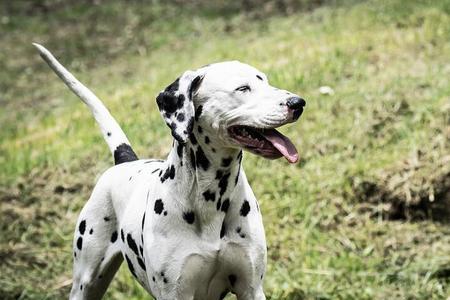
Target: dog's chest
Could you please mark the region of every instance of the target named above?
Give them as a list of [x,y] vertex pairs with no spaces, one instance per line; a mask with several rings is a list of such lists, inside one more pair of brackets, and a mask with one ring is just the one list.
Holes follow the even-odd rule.
[[216,299],[218,294],[234,289],[237,285],[247,288],[257,285],[262,277],[265,266],[265,249],[257,245],[240,241],[233,238],[224,238],[214,241],[209,241],[193,234],[191,235],[186,232],[183,237],[179,236],[172,239],[164,237],[154,237],[152,241],[144,239],[144,255],[146,263],[146,274],[142,273],[136,276],[142,276],[139,280],[154,296],[167,295],[176,290],[183,290],[185,293],[195,295],[195,299]]
[[[172,290],[178,290],[183,287],[199,299],[207,299],[219,291],[231,290],[237,281],[242,286],[250,287],[260,280],[264,272],[266,249],[260,214],[255,200],[250,195],[246,195],[242,192],[236,197],[212,201],[205,201],[202,197],[196,205],[185,206],[170,198],[167,193],[154,195],[150,195],[148,201],[141,201],[129,207],[122,223],[123,237],[122,251],[130,269],[141,284],[155,296],[168,294]],[[137,198],[143,199],[142,194]]]

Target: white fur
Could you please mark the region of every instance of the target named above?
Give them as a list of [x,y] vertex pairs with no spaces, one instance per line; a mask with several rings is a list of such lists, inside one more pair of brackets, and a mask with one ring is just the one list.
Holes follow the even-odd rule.
[[[277,127],[291,121],[292,116],[286,106],[286,99],[296,95],[270,86],[265,75],[251,66],[234,61],[209,65],[194,71],[187,71],[179,80],[179,90],[185,93],[195,76],[201,76],[203,80],[190,103],[186,102],[177,114],[190,110],[189,117],[199,106],[203,106],[203,112],[195,122],[193,132],[197,142],[189,141],[181,147],[176,139],[166,160],[138,160],[120,164],[110,168],[99,179],[89,200],[84,207],[77,222],[74,241],[74,274],[70,299],[97,299],[101,298],[125,256],[129,259],[138,281],[152,295],[159,300],[188,299],[219,299],[221,293],[227,290],[236,294],[238,299],[265,299],[263,291],[263,277],[266,267],[266,243],[262,219],[258,204],[240,163],[241,149],[228,135],[226,127],[237,124],[265,128]],[[123,132],[98,98],[79,82],[42,46],[36,45],[43,57],[70,88],[88,105],[97,121],[112,152],[122,143],[129,144]],[[191,151],[198,159],[200,146],[209,166],[194,165],[191,159]],[[220,179],[228,173],[227,186],[220,197]],[[196,216],[192,225],[182,215],[190,211]],[[205,201],[204,192],[214,192],[214,201]],[[161,179],[173,167],[175,172],[173,178]],[[251,91],[239,91],[235,88],[249,84]],[[168,124],[176,121],[175,114],[164,118]],[[250,209],[247,215],[242,215],[244,210],[246,200]],[[227,212],[223,203],[229,198],[229,207]],[[164,208],[156,205],[158,198],[162,200]],[[224,236],[220,237],[223,224],[226,228]],[[133,250],[133,240],[138,250],[137,255]],[[111,242],[115,231],[118,239]],[[82,241],[81,251],[78,244],[81,237]],[[145,212],[144,228],[141,223]],[[181,149],[182,157],[177,153],[177,149]],[[145,267],[140,267],[139,258]],[[120,238],[123,230],[124,241]]]

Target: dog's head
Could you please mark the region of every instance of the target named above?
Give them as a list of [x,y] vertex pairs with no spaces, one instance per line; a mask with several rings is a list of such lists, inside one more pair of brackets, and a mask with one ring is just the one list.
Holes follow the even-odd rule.
[[297,120],[303,112],[305,101],[295,94],[271,86],[265,74],[250,66],[236,61],[228,61],[209,65],[194,71],[187,71],[157,96],[157,103],[163,117],[170,128],[175,139],[181,143],[185,143],[191,134],[195,124],[201,127],[210,137],[216,147],[235,148],[242,148],[266,158],[273,159],[284,156],[289,162],[294,163],[298,160],[298,153],[291,141],[275,129],[280,126]]

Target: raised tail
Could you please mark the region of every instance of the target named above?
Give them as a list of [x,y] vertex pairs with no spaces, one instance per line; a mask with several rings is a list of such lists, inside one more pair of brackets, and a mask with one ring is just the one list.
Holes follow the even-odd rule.
[[55,58],[45,47],[36,43],[32,43],[38,50],[41,56],[47,63],[50,67],[73,92],[88,106],[101,130],[104,138],[112,154],[113,154],[116,165],[125,162],[137,160],[139,159],[131,147],[130,143],[122,129],[98,97],[79,81],[63,66]]

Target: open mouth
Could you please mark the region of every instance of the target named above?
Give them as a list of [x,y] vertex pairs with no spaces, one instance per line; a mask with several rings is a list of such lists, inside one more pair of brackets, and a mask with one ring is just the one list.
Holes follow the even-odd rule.
[[290,140],[275,129],[264,129],[241,125],[235,125],[228,128],[228,132],[231,138],[245,149],[253,153],[269,159],[274,159],[284,157],[291,163],[296,163],[298,160],[298,153],[294,145]]

